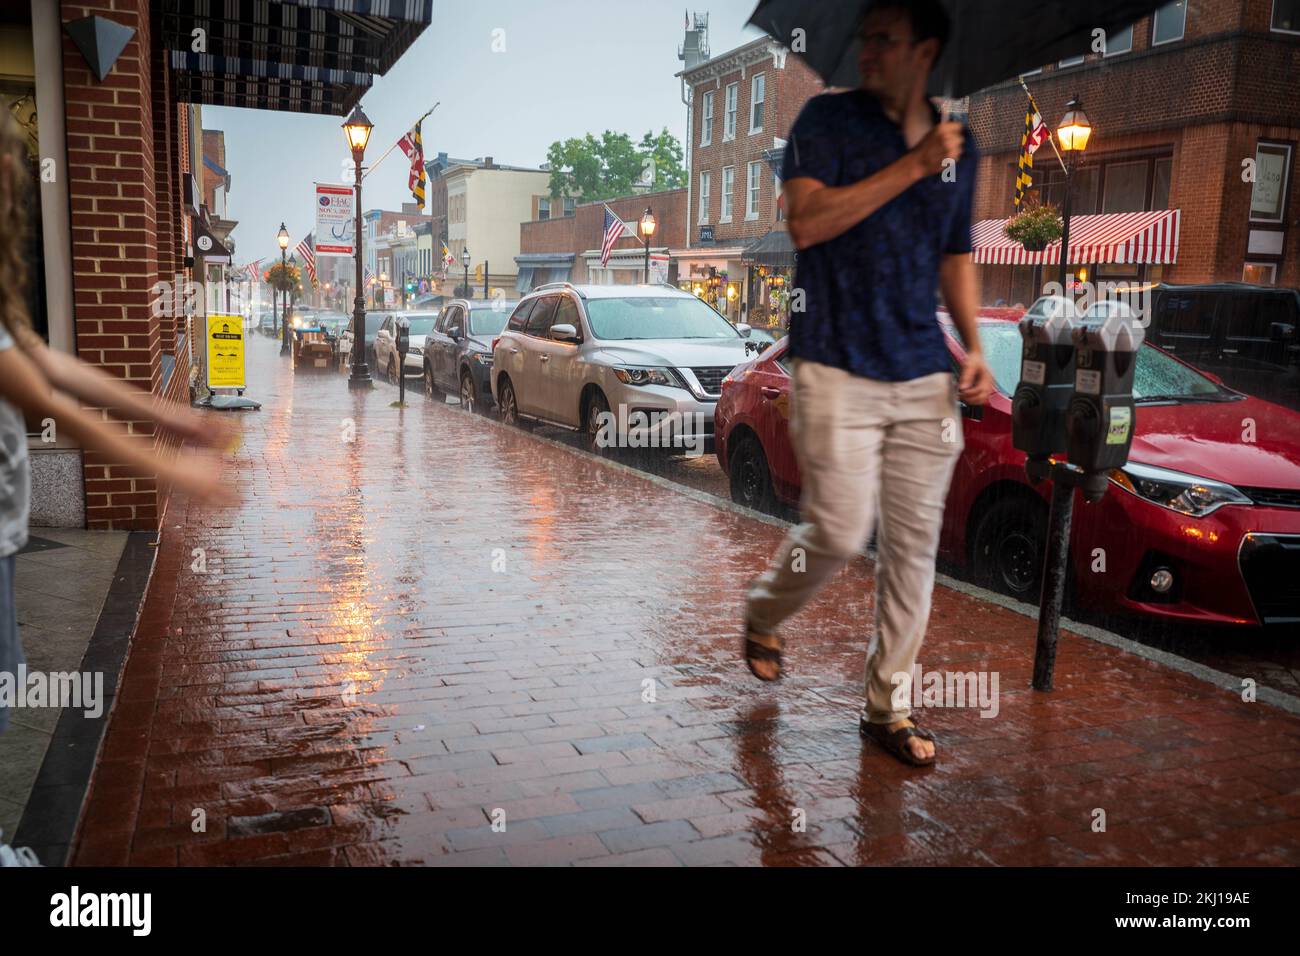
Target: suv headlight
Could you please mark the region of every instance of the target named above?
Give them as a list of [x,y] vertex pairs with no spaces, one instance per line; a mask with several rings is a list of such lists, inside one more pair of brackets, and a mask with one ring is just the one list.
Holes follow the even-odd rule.
[[673,387],[681,387],[669,368],[647,367],[614,367],[613,372],[622,383],[638,386],[658,385]]
[[1250,498],[1234,487],[1226,483],[1153,466],[1130,462],[1121,469],[1112,470],[1110,477],[1112,481],[1134,494],[1168,509],[1191,516],[1202,517],[1211,513],[1224,504],[1253,504]]

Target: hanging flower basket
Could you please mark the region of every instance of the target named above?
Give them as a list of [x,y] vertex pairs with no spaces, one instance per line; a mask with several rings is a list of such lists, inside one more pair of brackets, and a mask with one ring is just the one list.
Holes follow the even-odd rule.
[[1009,219],[1004,226],[1004,232],[1009,239],[1020,243],[1028,252],[1041,252],[1052,242],[1060,238],[1062,233],[1062,222],[1058,212],[1054,206],[1044,205],[1031,207]]

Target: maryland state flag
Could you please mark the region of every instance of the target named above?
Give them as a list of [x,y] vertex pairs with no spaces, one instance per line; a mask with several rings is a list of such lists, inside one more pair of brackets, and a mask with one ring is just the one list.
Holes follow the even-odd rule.
[[1050,137],[1050,132],[1043,121],[1031,95],[1025,117],[1025,129],[1022,139],[1013,199],[1013,205],[1018,212],[1027,191],[1033,187],[1033,156],[1038,147]]
[[402,137],[398,144],[407,157],[411,164],[408,186],[414,199],[423,208],[425,200],[427,178],[424,162],[421,128],[422,120],[417,122],[414,128]]

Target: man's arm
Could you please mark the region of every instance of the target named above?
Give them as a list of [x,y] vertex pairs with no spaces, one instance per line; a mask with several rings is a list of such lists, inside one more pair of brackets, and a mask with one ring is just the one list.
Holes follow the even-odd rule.
[[977,326],[978,295],[975,269],[971,255],[967,254],[947,254],[942,257],[939,276],[941,294],[965,347],[966,353],[959,381],[959,397],[971,405],[984,405],[993,389],[993,378],[985,360]]
[[793,177],[783,184],[789,234],[794,245],[799,250],[834,239],[868,217],[923,178],[940,173],[946,159],[957,159],[961,154],[964,137],[962,125],[956,122],[943,122],[933,127],[914,149],[874,174],[847,186],[831,187],[816,179],[805,176]]

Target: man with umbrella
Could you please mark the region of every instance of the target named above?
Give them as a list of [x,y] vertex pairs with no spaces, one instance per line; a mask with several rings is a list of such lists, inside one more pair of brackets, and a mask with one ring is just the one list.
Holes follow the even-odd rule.
[[[903,693],[897,701],[895,675],[910,675],[925,634],[934,579],[936,554],[948,484],[962,445],[958,400],[981,406],[994,388],[976,330],[977,291],[971,253],[970,222],[976,163],[960,123],[942,120],[926,96],[927,82],[949,35],[949,18],[939,0],[875,0],[859,27],[858,88],[816,96],[805,105],[788,137],[782,174],[789,232],[799,254],[789,351],[793,358],[792,437],[803,478],[802,523],[794,528],[748,594],[744,652],[751,671],[763,681],[780,677],[782,643],[776,629],[861,549],[878,526],[876,629],[870,646],[860,731],[907,764],[934,763],[934,737],[914,724]],[[938,289],[968,352],[956,382],[936,317]]]

